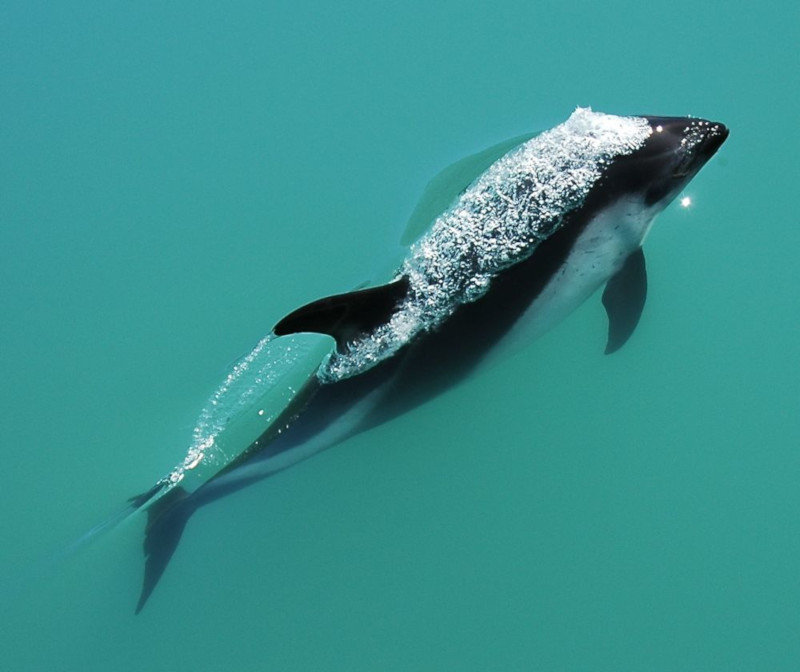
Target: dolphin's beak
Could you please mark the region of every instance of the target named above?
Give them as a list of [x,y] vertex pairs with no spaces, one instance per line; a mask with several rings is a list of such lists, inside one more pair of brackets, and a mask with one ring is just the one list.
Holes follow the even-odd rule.
[[730,130],[723,124],[702,119],[684,119],[679,125],[672,121],[670,131],[678,144],[677,149],[681,158],[673,172],[673,176],[677,178],[689,177],[695,174],[717,151],[727,138]]
[[710,125],[701,141],[697,150],[699,156],[702,156],[704,161],[706,161],[711,158],[725,141],[729,134],[729,130],[724,124],[716,122],[710,122]]

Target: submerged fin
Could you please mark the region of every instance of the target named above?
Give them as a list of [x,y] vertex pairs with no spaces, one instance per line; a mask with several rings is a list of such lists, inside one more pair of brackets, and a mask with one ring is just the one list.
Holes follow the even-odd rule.
[[409,245],[421,236],[435,219],[450,206],[457,197],[481,174],[500,158],[514,148],[534,137],[538,133],[530,133],[507,140],[482,151],[462,159],[444,169],[429,182],[410,217],[401,239],[401,245]]
[[140,613],[164,572],[179,542],[186,524],[195,507],[185,506],[189,493],[180,487],[174,487],[146,510],[148,517],[143,548],[145,557],[145,571],[141,593],[135,610],[136,614]]
[[281,336],[294,333],[309,332],[328,334],[334,338],[340,350],[344,348],[346,343],[388,321],[408,292],[409,287],[408,278],[403,277],[392,282],[376,287],[323,298],[308,304],[292,312],[277,323],[272,331],[277,335]]
[[620,349],[632,335],[640,319],[646,298],[647,290],[647,281],[645,259],[641,246],[626,259],[621,269],[609,280],[603,293],[602,300],[609,320],[608,339],[604,354],[610,354]]

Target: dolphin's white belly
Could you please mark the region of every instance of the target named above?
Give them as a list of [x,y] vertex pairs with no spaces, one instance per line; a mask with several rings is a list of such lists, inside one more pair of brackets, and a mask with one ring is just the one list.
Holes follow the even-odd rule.
[[577,238],[565,261],[553,275],[541,292],[499,342],[486,356],[481,365],[486,365],[496,361],[498,357],[515,351],[541,336],[568,316],[621,269],[628,256],[642,245],[656,213],[655,209],[646,209],[639,200],[628,199],[616,203],[595,216]]

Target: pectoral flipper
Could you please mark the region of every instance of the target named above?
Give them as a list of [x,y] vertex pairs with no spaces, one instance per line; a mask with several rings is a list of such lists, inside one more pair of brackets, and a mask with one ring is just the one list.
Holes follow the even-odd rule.
[[603,293],[602,300],[609,320],[608,337],[605,354],[612,354],[621,348],[633,333],[640,319],[645,303],[647,292],[647,280],[645,260],[643,251],[640,247],[628,256],[621,269],[609,280]]

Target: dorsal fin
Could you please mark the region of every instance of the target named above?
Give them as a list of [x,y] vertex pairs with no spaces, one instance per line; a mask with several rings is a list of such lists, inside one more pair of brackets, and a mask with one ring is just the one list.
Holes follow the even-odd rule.
[[401,245],[409,245],[419,238],[435,219],[450,206],[457,197],[479,176],[501,157],[517,146],[534,137],[538,133],[530,133],[507,140],[482,151],[464,158],[445,168],[430,181],[411,215],[401,239]]
[[402,277],[397,280],[380,286],[327,297],[310,303],[290,313],[275,325],[273,332],[279,336],[295,333],[308,332],[328,334],[336,340],[337,346],[341,351],[348,342],[388,321],[408,292],[409,285],[407,277]]

